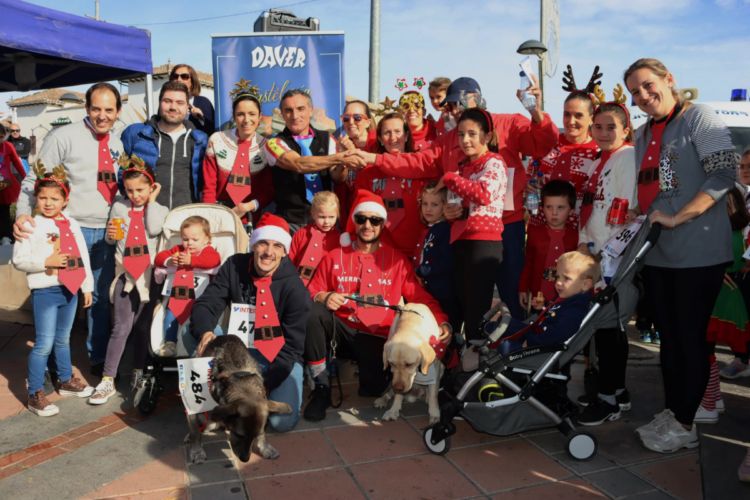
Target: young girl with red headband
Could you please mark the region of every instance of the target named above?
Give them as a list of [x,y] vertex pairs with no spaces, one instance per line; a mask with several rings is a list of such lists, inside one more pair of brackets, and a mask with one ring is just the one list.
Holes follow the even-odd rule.
[[497,152],[497,139],[492,120],[487,112],[480,108],[465,110],[458,121],[458,143],[467,158],[458,165],[456,172],[447,172],[435,188],[437,192],[444,186],[463,200],[458,204],[449,202],[443,212],[445,218],[451,222],[451,242],[455,242],[454,251],[453,279],[464,325],[466,340],[473,340],[480,337],[478,327],[483,315],[491,306],[496,277],[499,271],[502,255],[503,211],[507,187],[507,170],[502,158]]
[[50,363],[50,371],[56,372],[60,381],[57,388],[61,396],[88,397],[94,389],[73,376],[71,361],[69,341],[78,302],[78,290],[83,291],[85,309],[91,306],[94,284],[86,243],[78,223],[62,211],[69,202],[70,188],[63,165],[54,168],[53,173],[47,173],[39,160],[32,169],[38,178],[33,188],[39,214],[34,217],[34,228],[28,222],[24,225],[31,231],[28,239],[20,239],[15,242],[12,262],[16,269],[27,273],[27,281],[30,289],[35,328],[35,340],[28,362],[28,410],[40,416],[47,417],[59,413],[58,407],[48,401],[43,388],[45,369]]
[[111,245],[116,245],[115,264],[115,278],[110,288],[110,299],[114,309],[114,322],[105,360],[102,380],[89,400],[92,405],[104,404],[115,392],[114,380],[129,335],[134,334],[134,357],[131,384],[135,387],[140,379],[147,358],[149,334],[153,312],[159,293],[152,287],[153,261],[156,251],[157,239],[162,232],[162,227],[169,210],[156,201],[161,186],[156,182],[152,167],[136,156],[128,158],[123,154],[119,162],[124,170],[122,177],[125,190],[128,198],[117,200],[112,206],[107,227],[106,242]]
[[[604,94],[597,89],[596,93],[601,103],[595,111],[592,134],[601,151],[591,166],[580,213],[579,250],[587,251],[589,243],[593,243],[592,251],[597,254],[610,236],[618,231],[622,226],[609,224],[606,218],[615,198],[627,200],[629,207],[627,221],[634,217],[637,204],[637,180],[634,150],[631,144],[633,134],[627,110],[622,103],[624,99],[622,87],[618,84],[613,102],[604,102]],[[596,345],[599,355],[599,381],[598,394],[595,400],[590,400],[587,395],[578,399],[586,408],[579,416],[579,424],[590,426],[599,425],[609,420],[615,420],[621,418],[621,410],[629,410],[631,406],[629,395],[625,387],[625,376],[629,349],[627,339],[618,327],[596,330]],[[603,272],[606,281],[613,273],[605,268]]]

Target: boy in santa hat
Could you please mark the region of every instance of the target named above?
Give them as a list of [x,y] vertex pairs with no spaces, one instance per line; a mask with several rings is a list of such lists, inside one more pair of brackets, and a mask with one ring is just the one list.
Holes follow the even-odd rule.
[[302,401],[303,372],[302,367],[306,324],[310,309],[310,295],[301,280],[294,265],[287,256],[291,240],[288,223],[276,215],[263,214],[250,239],[251,253],[231,255],[222,266],[211,284],[195,303],[191,312],[190,334],[200,342],[196,357],[200,357],[209,342],[215,338],[214,330],[222,313],[231,304],[245,304],[256,308],[252,333],[254,346],[249,352],[261,365],[265,386],[270,400],[290,404],[292,414],[271,414],[268,421],[276,432],[291,431],[297,424]]
[[[418,283],[413,267],[405,256],[383,237],[387,213],[382,198],[371,192],[359,189],[347,225],[347,232],[341,235],[341,248],[330,252],[320,263],[308,288],[314,301],[307,324],[307,335],[305,343],[305,359],[315,387],[304,413],[306,420],[317,421],[325,419],[327,407],[331,405],[331,395],[325,358],[335,328],[337,349],[350,355],[359,365],[360,395],[378,397],[388,388],[390,372],[383,369],[383,350],[395,312],[379,305],[397,305],[403,297],[407,302],[422,303],[430,308],[440,326],[441,335],[439,341],[448,344],[451,338],[451,330],[447,317],[436,300]],[[374,305],[365,306],[349,298],[364,300]]]

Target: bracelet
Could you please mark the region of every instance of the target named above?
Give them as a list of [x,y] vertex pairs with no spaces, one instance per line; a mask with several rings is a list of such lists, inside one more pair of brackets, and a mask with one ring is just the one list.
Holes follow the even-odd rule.
[[330,298],[330,297],[336,292],[332,291],[328,293],[328,294],[325,298],[323,303],[325,308],[329,310],[331,309],[328,306],[328,302]]
[[672,229],[674,229],[676,224],[675,225],[675,220],[674,216],[672,216],[672,220],[673,224]]

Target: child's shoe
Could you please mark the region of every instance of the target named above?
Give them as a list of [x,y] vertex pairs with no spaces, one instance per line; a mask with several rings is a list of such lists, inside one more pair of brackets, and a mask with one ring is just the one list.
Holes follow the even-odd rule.
[[744,363],[738,358],[734,358],[731,363],[721,370],[719,373],[722,378],[731,379],[735,379],[750,376],[750,365]]
[[100,405],[106,403],[110,397],[114,396],[116,392],[113,379],[109,377],[105,377],[102,381],[96,388],[96,389],[89,399],[89,404]]
[[59,413],[59,409],[56,405],[49,403],[43,390],[39,389],[35,394],[29,395],[27,406],[30,411],[42,417],[47,417],[55,415]]
[[74,377],[65,382],[59,381],[58,384],[58,391],[61,396],[76,396],[80,398],[86,398],[91,396],[94,391],[94,388],[86,384],[82,383],[80,379],[76,377]]
[[143,370],[139,369],[133,369],[131,376],[131,386],[133,390],[139,390],[144,386]]
[[639,341],[643,343],[652,343],[651,332],[650,330],[645,330],[641,332],[639,337]]
[[745,482],[750,482],[750,448],[748,448],[746,456],[739,468],[738,473],[739,480]]
[[724,400],[720,398],[720,399],[716,401],[716,409],[719,414],[723,414],[726,412]]
[[655,345],[659,345],[660,347],[660,335],[658,331],[655,331],[651,337],[651,343]]
[[164,357],[175,357],[177,353],[177,348],[176,343],[172,342],[167,342],[160,347],[159,356]]
[[710,424],[714,424],[718,422],[719,418],[719,413],[717,409],[711,410],[707,410],[701,405],[696,412],[694,420],[695,423]]
[[619,404],[611,404],[598,398],[587,406],[585,408],[578,417],[578,421],[581,425],[590,426],[598,426],[609,420],[613,421],[621,418],[621,412]]

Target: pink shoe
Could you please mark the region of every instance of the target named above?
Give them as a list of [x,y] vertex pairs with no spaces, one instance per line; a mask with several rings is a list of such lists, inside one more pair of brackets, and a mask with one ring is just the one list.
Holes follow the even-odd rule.
[[738,470],[738,476],[740,481],[746,482],[750,482],[750,448],[748,448],[746,456]]

